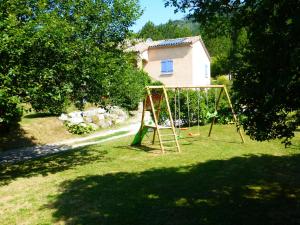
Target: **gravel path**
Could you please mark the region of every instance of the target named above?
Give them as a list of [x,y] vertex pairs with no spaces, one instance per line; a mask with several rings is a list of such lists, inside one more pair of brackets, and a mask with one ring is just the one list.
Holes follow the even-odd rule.
[[[13,163],[29,160],[65,151],[80,147],[97,144],[112,140],[117,139],[128,136],[133,135],[137,132],[141,124],[136,122],[132,124],[122,127],[118,129],[108,130],[91,135],[87,137],[74,139],[63,141],[56,143],[39,146],[30,147],[14,149],[0,153],[0,164]],[[107,138],[104,136],[112,135],[121,132],[127,132],[124,134],[118,135]],[[100,137],[104,137],[104,139],[96,141],[93,141],[93,139],[98,138],[102,138]]]

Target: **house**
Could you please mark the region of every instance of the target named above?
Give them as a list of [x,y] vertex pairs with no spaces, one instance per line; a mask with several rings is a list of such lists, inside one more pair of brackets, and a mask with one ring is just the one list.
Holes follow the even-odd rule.
[[165,40],[153,41],[148,38],[145,42],[141,42],[129,48],[129,51],[137,52],[138,56],[137,65],[149,74],[153,79],[161,82],[168,86],[189,86],[206,85],[210,84],[210,56],[200,36],[196,36],[192,37],[189,37]]

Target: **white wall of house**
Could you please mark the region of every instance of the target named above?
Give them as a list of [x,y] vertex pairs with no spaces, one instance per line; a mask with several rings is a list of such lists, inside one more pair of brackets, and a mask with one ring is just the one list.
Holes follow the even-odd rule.
[[193,86],[202,85],[209,85],[211,76],[210,69],[210,61],[200,41],[197,41],[197,42],[193,44],[192,53],[193,51],[192,64],[192,84]]
[[[149,49],[148,52],[148,63],[145,64],[144,69],[154,80],[158,80],[168,86],[187,86],[193,84],[193,49],[189,46],[176,46],[172,47],[165,47]],[[161,61],[169,59],[173,61],[173,73],[167,74],[163,74],[161,71]]]
[[145,51],[140,54],[140,58],[141,58],[148,61],[149,59],[148,54],[148,50]]

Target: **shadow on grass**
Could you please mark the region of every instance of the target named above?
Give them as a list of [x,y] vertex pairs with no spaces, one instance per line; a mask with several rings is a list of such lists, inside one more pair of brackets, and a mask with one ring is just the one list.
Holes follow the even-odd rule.
[[293,225],[300,224],[300,154],[288,157],[278,157],[266,155],[238,157],[227,160],[215,160],[188,167],[168,168],[155,169],[139,173],[118,173],[99,176],[89,176],[66,182],[62,186],[62,192],[55,200],[45,207],[55,210],[53,216],[56,220],[68,224],[153,225],[185,225],[204,224],[233,225],[237,224],[250,225],[287,225]]
[[55,117],[59,116],[59,114],[55,115],[51,113],[34,113],[26,115],[25,114],[24,118],[32,118],[30,119],[36,118],[51,117]]
[[[145,143],[141,145],[131,146],[126,145],[124,146],[119,146],[115,147],[116,149],[131,150],[138,151],[143,151],[147,153],[162,155],[161,148],[158,141],[156,141],[154,145],[151,143]],[[177,148],[176,148],[175,144],[173,145],[164,145],[165,151],[170,153],[177,152]]]
[[95,162],[104,161],[109,161],[110,159],[105,156],[107,152],[105,151],[100,151],[95,148],[91,146],[92,147],[88,147],[71,150],[62,153],[58,153],[47,157],[30,160],[24,162],[13,164],[6,164],[0,165],[0,185],[5,185],[18,178],[25,177],[30,177],[34,176],[41,175],[45,176],[49,174],[53,174],[59,172],[73,168],[77,166],[83,165]]
[[[160,144],[158,138],[156,138],[154,144],[152,144],[152,137],[151,140],[144,141],[143,140],[142,145],[128,146],[129,145],[121,146],[117,146],[116,148],[127,150],[129,149],[131,150],[148,152],[149,153],[156,153],[161,154],[161,149]],[[193,137],[184,137],[186,138],[182,138],[178,139],[179,144],[182,146],[187,145],[191,145],[195,143],[193,142],[197,142],[200,140]],[[172,142],[172,144],[164,144],[162,145],[166,148],[165,151],[170,152],[177,152],[177,150],[175,142]],[[174,139],[170,139],[166,141],[170,141]]]
[[36,144],[36,139],[33,137],[27,137],[26,134],[27,134],[25,130],[23,129],[18,125],[8,130],[10,131],[5,130],[5,131],[0,130],[0,153],[2,150],[2,152],[7,150],[9,149],[22,147],[27,146],[25,147],[37,145]]
[[148,144],[150,145],[145,145],[129,146],[119,146],[115,148],[127,150],[129,149],[130,150],[142,151],[147,152],[154,152],[160,150],[160,149],[156,147],[151,144],[152,145]]
[[233,141],[225,139],[210,138],[213,142],[217,142],[231,144],[239,145],[243,144],[241,140]]

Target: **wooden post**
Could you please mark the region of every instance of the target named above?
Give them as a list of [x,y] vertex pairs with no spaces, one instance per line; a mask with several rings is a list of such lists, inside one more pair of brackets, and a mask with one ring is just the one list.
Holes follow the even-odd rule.
[[174,137],[174,141],[175,139],[176,146],[178,150],[178,152],[181,152],[179,144],[177,138],[173,120],[170,107],[169,102],[169,101],[166,89],[167,88],[163,87],[163,91],[165,96],[166,103],[169,116],[169,118],[171,125],[172,130]]
[[162,142],[160,133],[158,125],[158,121],[157,119],[154,105],[151,92],[149,88],[147,86],[147,91],[149,98],[152,111],[155,124],[158,135],[159,140],[162,153],[164,154],[165,152],[164,153],[164,148]]
[[144,123],[144,119],[146,108],[146,98],[143,102],[143,105],[142,116],[141,122],[140,131],[143,127]]
[[142,130],[144,126],[144,119],[146,107],[146,97],[145,100],[143,102],[142,116],[141,121],[141,125],[138,132],[141,136],[142,133]]
[[224,86],[224,89],[228,102],[231,109],[232,114],[237,127],[237,129],[242,141],[242,143],[245,143],[245,141],[240,129],[240,125],[234,110],[233,107],[233,106],[230,99],[226,86]]
[[[159,119],[161,108],[161,104],[163,99],[163,95],[161,95],[160,98],[158,105],[158,110],[157,108],[156,115],[158,119]],[[155,141],[156,131],[156,130],[154,130],[152,142],[153,145]]]
[[[218,111],[220,99],[221,99],[221,96],[223,92],[223,88],[221,88],[218,98],[216,104],[216,109],[215,107],[216,111]],[[209,138],[211,135],[212,129],[215,122],[215,115],[212,120],[208,136]]]

